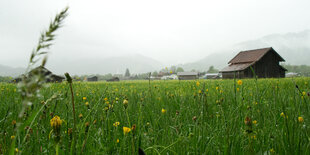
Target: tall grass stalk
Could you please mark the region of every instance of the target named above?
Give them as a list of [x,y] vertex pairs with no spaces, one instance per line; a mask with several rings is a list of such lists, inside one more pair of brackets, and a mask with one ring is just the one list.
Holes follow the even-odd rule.
[[[64,20],[67,16],[68,6],[55,16],[55,17],[51,22],[48,29],[42,32],[37,46],[33,50],[31,54],[29,62],[24,75],[21,82],[18,83],[18,90],[21,94],[22,102],[22,106],[17,123],[16,130],[16,137],[12,142],[10,150],[10,154],[14,153],[15,147],[16,139],[19,139],[20,132],[22,127],[32,125],[36,117],[40,111],[34,112],[26,121],[22,121],[22,117],[23,117],[26,109],[33,104],[33,102],[40,94],[40,89],[46,86],[45,84],[46,78],[39,70],[35,71],[30,74],[30,70],[42,59],[41,66],[45,66],[47,59],[48,50],[53,44],[55,37],[55,32],[61,27]],[[25,137],[22,143],[17,144],[20,149],[25,141]]]

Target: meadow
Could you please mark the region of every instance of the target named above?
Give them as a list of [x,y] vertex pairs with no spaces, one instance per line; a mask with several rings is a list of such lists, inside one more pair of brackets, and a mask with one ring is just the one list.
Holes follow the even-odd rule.
[[41,89],[39,95],[35,97],[31,105],[19,116],[22,109],[22,98],[16,84],[0,83],[0,154],[16,153],[21,154],[137,154],[142,150],[147,154],[287,154],[310,154],[310,129],[309,125],[310,117],[309,93],[310,78],[265,79],[219,80],[174,81],[125,81],[112,83],[102,82],[72,82],[75,110],[75,121],[73,115],[72,99],[69,82],[51,84]]

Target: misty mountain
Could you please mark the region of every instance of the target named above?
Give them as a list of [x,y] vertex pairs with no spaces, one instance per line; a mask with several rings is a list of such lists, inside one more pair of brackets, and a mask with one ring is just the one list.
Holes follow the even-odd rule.
[[273,47],[285,60],[285,64],[298,65],[310,65],[310,30],[306,30],[301,32],[296,33],[278,34],[274,34],[263,37],[255,40],[245,41],[224,49],[213,54],[207,56],[199,61],[182,65],[178,65],[187,70],[195,69],[200,71],[204,71],[208,70],[209,66],[213,65],[216,68],[221,69],[227,65],[227,64],[238,52],[248,50],[269,47]]
[[57,74],[61,74],[63,75],[66,71],[73,75],[80,75],[101,74],[105,74],[109,73],[116,74],[124,74],[127,67],[131,73],[145,73],[160,69],[164,66],[160,62],[151,58],[138,54],[134,54],[132,55],[120,56],[116,57],[104,58],[87,58],[79,60],[68,61],[64,60],[57,60],[57,62],[50,62],[46,67]]
[[0,76],[10,76],[15,77],[20,75],[24,73],[25,72],[25,68],[15,68],[3,65],[0,65]]
[[[285,60],[285,64],[296,65],[310,65],[310,30],[306,30],[298,33],[276,34],[269,35],[258,39],[241,42],[230,47],[226,47],[211,54],[198,61],[191,63],[176,65],[182,67],[187,71],[194,69],[201,71],[207,71],[211,65],[218,69],[224,68],[227,64],[238,52],[246,50],[269,47],[273,47]],[[105,58],[86,58],[77,60],[57,59],[49,59],[46,67],[53,72],[62,76],[66,71],[73,75],[105,74],[109,73],[116,74],[124,74],[127,67],[130,71],[130,73],[141,73],[152,72],[156,70],[158,71],[165,67],[162,63],[149,57],[138,54],[131,55]],[[25,69],[23,68],[16,68],[0,65],[0,76],[17,76],[23,73]]]

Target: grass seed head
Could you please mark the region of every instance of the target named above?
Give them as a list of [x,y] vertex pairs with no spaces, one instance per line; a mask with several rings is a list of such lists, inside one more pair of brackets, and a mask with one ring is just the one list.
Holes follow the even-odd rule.
[[245,125],[250,126],[252,125],[251,119],[248,117],[246,117],[244,121]]

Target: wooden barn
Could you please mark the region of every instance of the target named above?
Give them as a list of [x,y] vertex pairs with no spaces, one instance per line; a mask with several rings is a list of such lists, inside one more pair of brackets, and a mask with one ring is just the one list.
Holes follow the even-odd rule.
[[117,77],[112,77],[112,78],[107,80],[107,82],[117,82],[121,80]]
[[96,76],[91,76],[93,77],[88,77],[87,80],[88,81],[92,82],[97,81],[98,81],[98,77]]
[[179,80],[194,80],[199,78],[199,73],[197,72],[178,72],[177,75]]
[[38,66],[40,67],[35,68],[28,73],[28,76],[31,76],[36,74],[40,74],[46,77],[46,82],[61,82],[65,79],[64,77],[53,74],[53,73],[44,67],[42,66]]
[[65,79],[64,77],[53,74],[53,73],[44,67],[43,66],[39,66],[33,69],[28,73],[26,74],[28,75],[24,75],[24,74],[17,78],[12,81],[15,83],[17,83],[21,81],[23,77],[24,78],[28,78],[35,75],[40,75],[45,76],[46,80],[46,82],[61,82]]
[[222,77],[225,78],[250,78],[254,77],[253,74],[252,69],[254,70],[257,77],[262,78],[274,78],[285,77],[285,71],[288,71],[280,65],[279,62],[286,61],[271,47],[267,48],[265,48],[252,50],[244,51],[239,52],[233,59],[228,62],[229,66],[226,67],[219,72],[222,73]]

